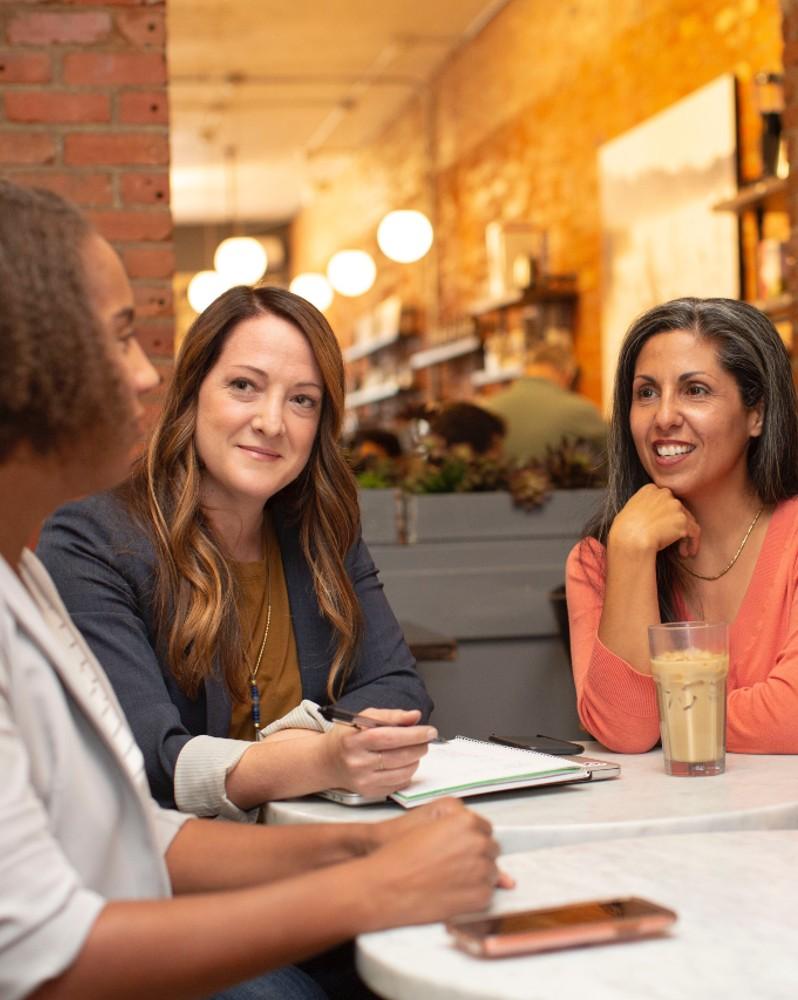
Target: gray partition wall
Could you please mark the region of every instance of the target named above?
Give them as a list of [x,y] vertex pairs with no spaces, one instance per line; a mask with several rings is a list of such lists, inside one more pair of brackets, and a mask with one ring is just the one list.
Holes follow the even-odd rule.
[[[455,661],[419,663],[419,669],[436,704],[433,720],[446,737],[458,733],[485,739],[489,734],[579,736],[569,658],[563,646],[549,596],[551,591],[563,583],[565,559],[602,494],[594,489],[555,492],[542,508],[528,513],[515,509],[508,494],[425,495],[405,497],[405,522],[395,542],[386,543],[385,522],[374,515],[375,497],[367,498],[371,520],[364,516],[364,530],[396,617],[454,637],[459,644]],[[370,538],[369,524],[383,528]]]

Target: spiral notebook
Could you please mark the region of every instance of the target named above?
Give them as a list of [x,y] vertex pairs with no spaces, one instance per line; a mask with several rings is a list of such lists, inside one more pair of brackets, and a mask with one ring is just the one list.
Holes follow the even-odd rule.
[[577,762],[560,757],[459,736],[443,742],[430,744],[428,752],[422,759],[410,785],[388,797],[407,809],[447,796],[462,797],[514,789],[589,780],[590,771]]

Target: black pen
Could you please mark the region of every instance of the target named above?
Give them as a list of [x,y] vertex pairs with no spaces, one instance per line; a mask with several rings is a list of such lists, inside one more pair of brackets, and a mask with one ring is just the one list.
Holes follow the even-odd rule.
[[[368,729],[393,725],[390,723],[375,719],[369,716],[353,712],[334,705],[325,705],[320,708],[320,713],[327,721],[339,723],[362,729]],[[441,743],[448,742],[443,738],[439,736],[431,741]]]

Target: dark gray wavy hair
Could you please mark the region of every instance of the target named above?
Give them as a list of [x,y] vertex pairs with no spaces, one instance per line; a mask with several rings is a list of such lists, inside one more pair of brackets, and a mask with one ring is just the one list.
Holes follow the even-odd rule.
[[[632,401],[634,374],[638,356],[647,340],[660,333],[685,330],[714,343],[720,365],[735,379],[744,405],[749,409],[762,405],[763,423],[761,436],[749,440],[747,456],[748,477],[762,504],[772,504],[798,494],[798,407],[789,354],[769,318],[746,302],[720,298],[685,298],[669,301],[644,313],[629,328],[620,351],[616,373],[608,447],[609,480],[603,506],[584,531],[605,544],[613,520],[635,492],[651,480],[641,464],[632,436],[629,417]],[[657,555],[658,592],[663,622],[674,618],[673,589],[684,581],[672,546]]]

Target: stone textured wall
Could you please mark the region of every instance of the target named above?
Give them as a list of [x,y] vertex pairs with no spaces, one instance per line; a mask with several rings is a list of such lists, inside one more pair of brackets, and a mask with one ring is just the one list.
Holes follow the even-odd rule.
[[174,269],[168,171],[169,159],[167,79],[165,51],[165,0],[67,0],[52,2],[1,0],[0,5],[0,174],[18,182],[52,189],[78,203],[121,254],[133,283],[142,344],[165,372],[171,367],[173,336],[171,277]]
[[[578,274],[580,297],[576,345],[583,369],[583,391],[600,400],[600,327],[601,243],[597,167],[597,148],[724,73],[734,72],[739,82],[741,173],[745,180],[759,175],[759,124],[752,91],[753,74],[782,66],[781,13],[778,0],[572,0],[511,0],[507,7],[444,66],[428,95],[410,100],[405,111],[350,167],[313,199],[294,226],[294,259],[297,269],[323,269],[330,254],[346,245],[361,246],[376,253],[382,277],[371,295],[348,303],[337,298],[331,317],[344,343],[349,339],[353,317],[395,287],[410,295],[422,292],[435,277],[434,261],[427,261],[402,269],[388,264],[375,247],[374,232],[383,212],[395,207],[430,207],[436,225],[442,319],[451,320],[479,295],[486,276],[484,228],[490,220],[529,220],[549,231],[551,269]],[[793,15],[793,54],[798,46],[798,22]]]

